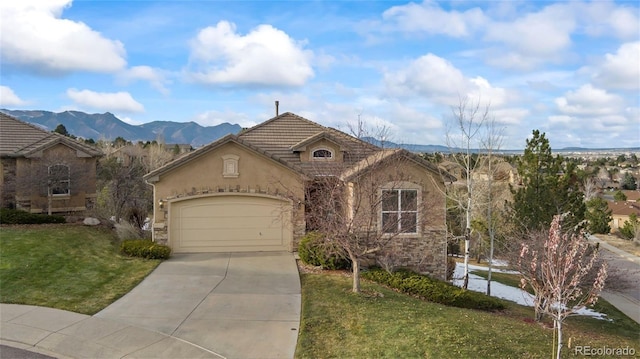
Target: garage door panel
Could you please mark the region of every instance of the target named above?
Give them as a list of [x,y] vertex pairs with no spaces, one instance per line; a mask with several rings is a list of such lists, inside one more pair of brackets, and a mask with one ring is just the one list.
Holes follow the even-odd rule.
[[292,231],[290,223],[290,211],[291,205],[286,202],[271,197],[257,196],[231,196],[203,197],[171,203],[170,213],[169,230],[170,235],[169,242],[175,252],[211,252],[234,251],[276,251],[287,250],[292,237]]

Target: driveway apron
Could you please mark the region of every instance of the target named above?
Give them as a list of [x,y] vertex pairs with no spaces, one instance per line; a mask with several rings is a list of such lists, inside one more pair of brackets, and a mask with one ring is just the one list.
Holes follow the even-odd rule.
[[115,320],[171,335],[214,352],[225,358],[293,358],[299,328],[301,300],[299,275],[293,254],[284,252],[251,252],[247,253],[218,253],[174,254],[171,259],[162,263],[133,290],[94,316]]

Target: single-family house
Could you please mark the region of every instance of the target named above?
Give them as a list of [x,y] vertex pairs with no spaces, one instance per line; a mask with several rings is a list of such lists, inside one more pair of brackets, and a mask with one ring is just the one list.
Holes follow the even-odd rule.
[[0,112],[0,206],[7,208],[15,208],[35,213],[83,214],[87,210],[93,208],[96,198],[96,172],[97,160],[103,153],[94,147],[62,135],[44,130]]
[[625,222],[629,220],[631,214],[635,214],[640,219],[640,203],[633,201],[607,201],[608,207],[611,212],[612,219],[609,224],[612,233],[618,232],[621,227],[623,227]]
[[[145,180],[153,186],[154,202],[153,241],[169,245],[174,252],[285,251],[296,251],[299,240],[307,231],[316,229],[319,222],[335,215],[352,216],[371,215],[356,209],[363,201],[372,203],[374,197],[382,199],[371,217],[375,223],[359,224],[355,230],[376,230],[394,237],[378,254],[386,258],[393,257],[396,265],[411,268],[444,279],[446,256],[444,184],[438,167],[405,150],[381,148],[335,129],[323,126],[288,111],[235,135],[228,135],[144,175]],[[318,208],[321,199],[336,195],[322,192],[326,188],[318,184],[329,182],[336,184],[343,202],[335,209]],[[364,200],[356,195],[366,186],[372,187],[373,196]],[[382,180],[374,183],[370,179],[375,177]]]

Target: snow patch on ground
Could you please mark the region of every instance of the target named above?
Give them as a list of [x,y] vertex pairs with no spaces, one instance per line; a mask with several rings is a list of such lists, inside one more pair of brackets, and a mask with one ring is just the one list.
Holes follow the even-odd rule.
[[[491,287],[491,296],[511,301],[521,305],[533,307],[534,299],[533,295],[519,288],[512,287],[492,280]],[[477,292],[486,293],[487,285],[487,280],[477,275],[470,273],[469,276],[468,289]],[[464,275],[464,263],[457,263],[453,278],[453,284],[462,288]],[[576,314],[580,315],[589,316],[603,320],[608,320],[605,314],[597,312],[585,307],[578,309]],[[478,270],[487,271],[488,267],[469,265],[469,272]],[[517,272],[505,270],[496,270],[494,267],[493,272],[513,273],[517,274]]]

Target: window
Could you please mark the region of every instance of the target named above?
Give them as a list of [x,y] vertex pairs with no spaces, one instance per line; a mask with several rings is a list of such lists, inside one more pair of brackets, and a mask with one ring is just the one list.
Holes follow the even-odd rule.
[[418,228],[417,224],[418,220],[418,190],[414,189],[383,189],[382,194],[382,231],[385,233],[418,233]]
[[223,177],[230,178],[235,178],[239,176],[238,167],[239,156],[230,154],[222,156],[223,162]]
[[48,167],[48,185],[49,193],[54,196],[66,196],[70,195],[70,171],[69,166],[61,164],[56,164]]
[[317,149],[312,152],[312,156],[314,160],[325,160],[332,159],[333,157],[333,152],[327,149],[323,148],[321,149]]

